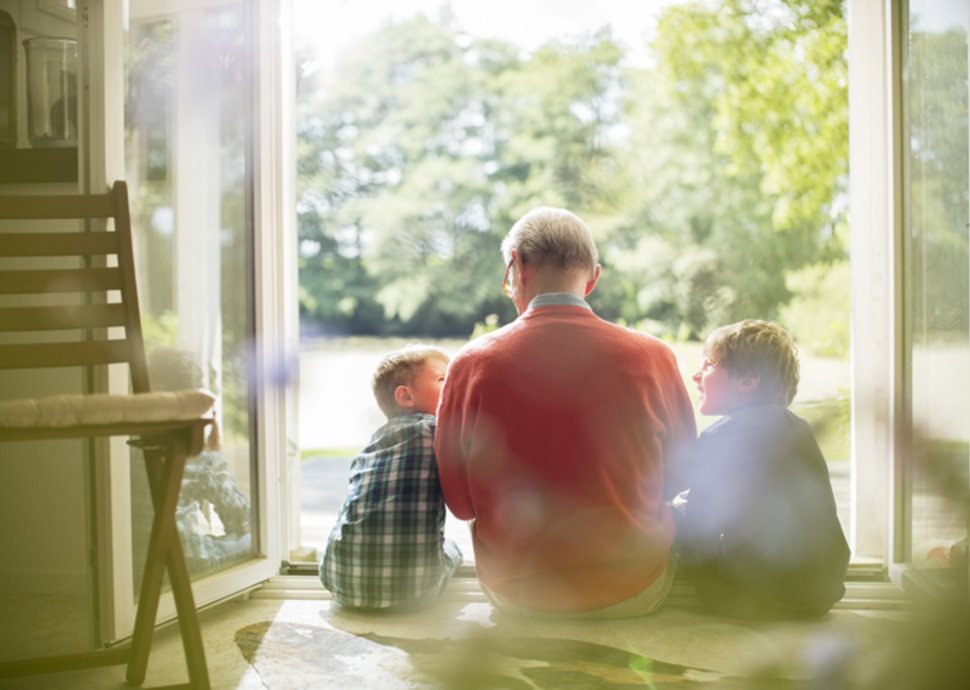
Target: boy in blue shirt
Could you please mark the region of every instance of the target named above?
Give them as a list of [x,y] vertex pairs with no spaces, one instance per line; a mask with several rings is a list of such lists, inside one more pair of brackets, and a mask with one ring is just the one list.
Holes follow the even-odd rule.
[[456,544],[443,538],[446,511],[439,483],[433,445],[436,426],[435,412],[449,357],[441,350],[432,346],[412,345],[386,355],[373,375],[372,386],[378,405],[387,417],[387,423],[375,432],[366,447],[352,460],[348,492],[330,536],[320,567],[320,578],[339,604],[350,608],[382,611],[409,610],[430,602],[439,595],[463,558]]
[[677,540],[681,562],[703,603],[717,613],[741,618],[794,618],[821,615],[843,596],[849,549],[836,515],[836,506],[825,461],[808,423],[787,409],[797,390],[799,367],[795,345],[787,332],[772,321],[747,320],[717,329],[705,341],[703,366],[693,377],[700,394],[700,413],[724,416],[700,434],[688,471],[688,491],[680,495]]

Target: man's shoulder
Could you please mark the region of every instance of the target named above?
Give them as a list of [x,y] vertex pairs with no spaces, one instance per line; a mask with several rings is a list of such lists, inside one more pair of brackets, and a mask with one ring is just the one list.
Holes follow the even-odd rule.
[[598,323],[600,330],[604,333],[618,341],[639,347],[659,351],[672,352],[670,346],[659,338],[646,332],[638,330],[632,327],[611,322],[595,314],[590,314]]
[[676,356],[672,348],[662,340],[653,335],[624,326],[605,321],[601,319],[605,336],[619,353],[627,353],[630,359],[639,363],[644,367],[656,371],[665,370],[680,377]]
[[534,348],[535,344],[549,338],[561,339],[565,330],[575,329],[576,338],[590,338],[610,345],[618,351],[625,351],[655,361],[659,359],[675,363],[676,359],[671,347],[655,336],[605,320],[587,309],[570,308],[570,320],[553,324],[535,316],[555,311],[556,307],[545,307],[534,314],[526,313],[511,323],[466,343],[455,355],[450,366],[456,368],[474,367],[493,358],[516,351],[520,347]]
[[477,362],[488,358],[493,354],[501,351],[510,344],[510,337],[521,329],[521,325],[517,320],[494,331],[478,336],[464,344],[456,353],[449,364],[449,368],[472,366]]

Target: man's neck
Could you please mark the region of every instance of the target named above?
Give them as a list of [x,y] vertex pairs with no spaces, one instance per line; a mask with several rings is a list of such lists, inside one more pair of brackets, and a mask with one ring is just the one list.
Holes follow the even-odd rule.
[[571,292],[547,292],[536,296],[529,302],[528,309],[549,306],[576,306],[591,309],[587,302],[582,297]]

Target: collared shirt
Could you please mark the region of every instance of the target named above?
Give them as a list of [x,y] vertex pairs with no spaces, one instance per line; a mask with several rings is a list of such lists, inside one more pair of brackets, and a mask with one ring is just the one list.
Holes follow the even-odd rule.
[[461,560],[460,552],[450,547],[446,553],[443,535],[445,508],[439,484],[433,446],[436,423],[433,415],[419,413],[392,418],[372,436],[369,443],[351,463],[348,493],[331,534],[320,569],[321,580],[339,603],[352,607],[385,608],[433,597],[440,591]]
[[554,305],[579,306],[592,311],[590,305],[583,299],[577,295],[567,292],[558,292],[554,293],[542,293],[533,298],[528,305],[528,309]]

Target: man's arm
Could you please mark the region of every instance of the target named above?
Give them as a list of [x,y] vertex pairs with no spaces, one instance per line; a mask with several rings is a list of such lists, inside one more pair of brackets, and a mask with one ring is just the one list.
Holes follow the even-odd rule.
[[686,475],[697,439],[696,424],[692,405],[675,360],[669,375],[665,393],[668,415],[667,423],[668,433],[664,446],[665,488],[665,498],[670,499],[682,491],[689,488]]
[[463,429],[465,422],[465,412],[463,408],[465,399],[463,387],[460,383],[460,375],[456,375],[453,368],[449,368],[441,393],[437,414],[437,429],[435,439],[435,450],[439,478],[446,505],[458,519],[469,520],[476,518],[469,490],[467,469],[468,459],[464,448]]

